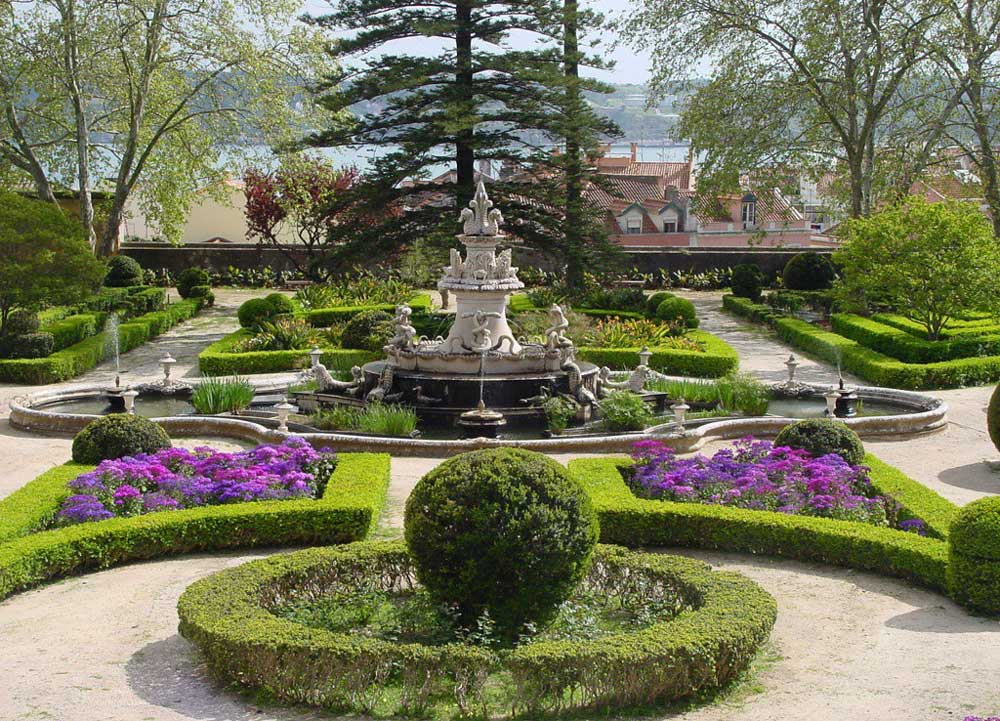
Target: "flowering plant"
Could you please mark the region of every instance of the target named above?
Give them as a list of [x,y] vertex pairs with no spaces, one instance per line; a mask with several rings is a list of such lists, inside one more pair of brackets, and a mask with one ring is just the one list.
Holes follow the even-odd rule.
[[56,518],[59,523],[70,524],[107,519],[118,516],[134,516],[157,511],[248,501],[316,497],[335,467],[335,456],[327,450],[318,452],[302,439],[293,438],[277,445],[262,445],[248,451],[226,453],[207,448],[194,449],[170,448],[147,454],[102,461],[95,470],[82,474],[68,484],[73,493],[63,502]]
[[700,454],[686,459],[677,458],[672,449],[658,441],[639,441],[633,447],[632,457],[635,462],[629,482],[635,494],[643,497],[674,501],[712,504],[855,521],[922,533],[925,525],[917,519],[898,522],[899,506],[893,499],[876,494],[868,476],[868,468],[849,464],[836,454],[814,457],[802,450],[775,446],[772,442],[744,438],[708,457]]

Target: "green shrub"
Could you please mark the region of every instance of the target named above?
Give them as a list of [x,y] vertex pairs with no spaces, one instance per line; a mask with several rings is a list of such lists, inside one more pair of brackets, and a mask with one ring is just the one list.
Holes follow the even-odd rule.
[[256,328],[263,322],[270,320],[273,316],[273,306],[268,302],[266,298],[254,298],[246,301],[241,304],[237,312],[237,317],[241,326],[245,328]]
[[651,295],[646,299],[645,308],[646,315],[651,318],[655,317],[660,304],[665,300],[676,297],[674,294],[666,291],[659,291]]
[[694,305],[689,300],[677,297],[664,299],[656,309],[656,318],[663,322],[694,330],[699,326],[699,322]]
[[290,314],[295,311],[295,306],[290,298],[280,293],[276,292],[266,296],[265,299],[272,308],[272,316]]
[[992,496],[977,500],[963,507],[951,527],[949,538],[949,561],[948,583],[953,597],[961,603],[981,612],[993,614],[1000,614],[1000,497]]
[[841,456],[850,465],[859,465],[864,461],[865,452],[861,440],[857,434],[843,423],[829,419],[818,418],[802,420],[787,426],[780,431],[774,442],[776,446],[786,446],[804,450],[817,457],[834,453]]
[[445,461],[420,480],[406,502],[405,537],[419,580],[437,601],[456,605],[461,622],[471,627],[488,612],[500,639],[511,642],[524,632],[527,624],[544,624],[586,574],[598,533],[596,518],[583,489],[568,476],[565,468],[542,454],[516,449],[505,448],[474,451]]
[[[341,306],[311,310],[304,314],[310,324],[316,327],[328,327],[332,325],[342,323],[363,312],[373,310],[380,310],[386,312],[393,313],[396,306],[388,304],[381,304],[377,305],[351,306]],[[406,302],[411,308],[415,316],[424,313],[430,313],[432,306],[430,295],[422,293],[412,297]],[[525,298],[522,296],[515,296],[513,298]]]
[[806,251],[795,255],[787,262],[782,274],[782,282],[787,289],[808,291],[815,290],[823,290],[829,288],[837,275],[828,256],[812,251]]
[[191,297],[191,291],[194,287],[210,285],[210,277],[207,271],[201,268],[192,267],[184,270],[179,273],[176,280],[176,286],[179,294],[185,299]]
[[93,421],[86,426],[73,438],[72,457],[75,462],[95,465],[104,460],[152,452],[171,447],[169,436],[159,425],[143,417],[132,414],[112,414]]
[[252,384],[245,379],[237,377],[232,379],[206,377],[199,381],[191,397],[191,403],[199,414],[216,414],[228,412],[237,412],[250,407],[255,395],[255,390]]
[[[698,351],[677,348],[649,347],[653,354],[649,362],[650,367],[665,374],[707,378],[722,377],[736,370],[738,366],[738,357],[735,350],[723,340],[709,333],[697,329],[684,334],[683,338],[696,342],[702,349]],[[635,368],[639,361],[638,354],[641,348],[606,348],[582,346],[578,348],[577,357],[581,360],[618,370],[630,370]]]
[[[598,287],[589,290],[584,293],[574,296],[573,301],[574,307],[580,307],[604,309],[616,311],[625,311],[642,312],[646,305],[645,296],[641,288],[613,288],[609,289]],[[530,291],[529,296],[533,293],[538,291]]]
[[5,357],[17,359],[31,359],[48,357],[55,349],[55,343],[53,334],[48,332],[34,332],[21,334],[5,340],[3,344],[6,350]]
[[207,285],[199,285],[191,288],[189,292],[189,297],[193,299],[203,299],[206,306],[213,306],[215,301],[215,296],[211,289],[211,287]]
[[932,341],[916,337],[905,331],[877,320],[846,314],[833,314],[831,318],[832,328],[836,333],[853,340],[865,347],[907,363],[933,363],[971,357],[1000,355],[1000,333],[971,333]]
[[[237,352],[240,346],[254,335],[247,329],[242,329],[226,336],[205,348],[199,355],[199,368],[202,374],[208,376],[235,375],[248,375],[302,369],[310,366],[309,350]],[[332,348],[322,348],[321,362],[331,371],[348,371],[355,365],[361,365],[383,358],[382,349],[376,352],[367,350]]]
[[37,312],[24,309],[19,309],[11,312],[3,326],[3,333],[7,336],[14,336],[37,332],[40,327],[40,323],[39,316]]
[[731,280],[731,287],[733,296],[747,298],[755,302],[759,302],[765,281],[764,274],[756,264],[741,264],[733,268]]
[[618,432],[637,431],[645,429],[653,420],[653,412],[639,395],[626,390],[614,391],[599,401],[599,406],[605,427],[610,431]]
[[997,386],[991,395],[987,410],[987,423],[989,435],[995,447],[1000,451],[1000,386]]
[[379,310],[369,310],[358,314],[349,320],[344,329],[341,340],[342,344],[345,348],[379,351],[387,344],[394,334],[393,317],[390,313]]
[[144,278],[144,272],[140,264],[130,256],[118,255],[110,259],[108,266],[108,271],[104,279],[104,286],[119,288],[124,287],[142,285]]
[[399,405],[386,405],[378,403],[374,403],[367,406],[358,418],[358,429],[366,432],[381,435],[405,437],[411,436],[416,429],[418,420],[416,412],[411,408]]

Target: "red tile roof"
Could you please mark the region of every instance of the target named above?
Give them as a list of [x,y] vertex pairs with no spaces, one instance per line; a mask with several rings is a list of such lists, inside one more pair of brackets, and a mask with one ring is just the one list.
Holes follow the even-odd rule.
[[687,162],[650,162],[644,161],[630,162],[626,165],[606,164],[601,159],[598,163],[598,172],[609,174],[647,177],[659,179],[662,184],[675,186],[680,190],[688,190],[692,189],[691,165]]

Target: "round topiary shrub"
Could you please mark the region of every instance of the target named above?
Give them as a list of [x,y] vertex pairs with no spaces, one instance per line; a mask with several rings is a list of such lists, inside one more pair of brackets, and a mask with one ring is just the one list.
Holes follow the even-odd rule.
[[507,642],[515,641],[529,624],[544,624],[587,573],[598,536],[598,519],[583,488],[572,479],[561,465],[542,454],[519,449],[503,448],[475,451],[447,460],[420,480],[409,497],[405,511],[405,539],[416,568],[417,578],[437,601],[455,606],[462,623],[472,627],[487,614],[495,625],[496,636]]
[[774,440],[775,446],[785,446],[804,450],[817,457],[834,453],[841,456],[850,465],[859,465],[864,461],[865,452],[862,442],[858,435],[843,423],[824,418],[800,420],[783,428]]
[[203,286],[210,285],[210,277],[207,271],[201,268],[196,268],[192,267],[184,270],[177,276],[176,285],[178,292],[182,298],[186,298],[190,297],[191,289],[197,286]]
[[72,458],[74,462],[95,465],[104,460],[145,453],[152,453],[159,450],[171,447],[170,439],[165,430],[154,422],[138,415],[117,413],[102,417],[88,424],[74,438],[72,448]]
[[654,317],[659,306],[664,300],[675,297],[673,293],[663,291],[662,291],[651,294],[646,300],[645,311],[647,316],[651,318]]
[[992,394],[987,410],[987,422],[989,435],[995,447],[1000,451],[1000,386],[999,384]]
[[741,264],[733,268],[730,285],[733,295],[737,297],[747,298],[757,303],[760,299],[765,280],[764,274],[756,264]]
[[694,305],[686,299],[677,297],[670,297],[661,302],[656,311],[656,318],[661,321],[689,329],[698,328],[699,322]]
[[375,351],[380,351],[391,339],[394,333],[393,324],[393,316],[387,312],[378,310],[371,310],[362,312],[352,317],[345,326],[341,338],[341,343],[344,348],[348,348]]
[[11,312],[8,316],[3,328],[3,332],[5,336],[15,336],[38,332],[40,325],[38,314],[35,312],[23,309],[19,309]]
[[125,287],[142,285],[144,281],[144,272],[140,264],[133,258],[123,255],[117,255],[110,259],[103,285],[109,287]]
[[814,251],[807,251],[794,255],[787,263],[782,274],[782,282],[787,289],[807,291],[828,289],[837,275],[829,258]]
[[1000,497],[992,496],[977,500],[963,507],[951,526],[949,536],[949,554],[948,577],[949,589],[955,601],[981,612],[993,614],[1000,613]]
[[254,298],[248,300],[241,304],[237,312],[237,316],[241,327],[248,328],[254,328],[273,317],[273,306],[268,302],[266,298]]
[[205,285],[203,286],[194,286],[189,293],[189,298],[194,299],[203,299],[203,306],[210,306],[214,304],[215,298],[210,286]]
[[292,314],[295,308],[290,298],[278,292],[267,295],[265,299],[271,307],[273,316],[288,314]]

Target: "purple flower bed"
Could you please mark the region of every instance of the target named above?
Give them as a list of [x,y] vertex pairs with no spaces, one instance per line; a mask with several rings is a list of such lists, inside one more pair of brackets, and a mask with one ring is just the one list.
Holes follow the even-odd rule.
[[81,475],[68,484],[74,493],[63,502],[55,520],[63,525],[170,510],[238,502],[316,497],[320,494],[336,463],[334,454],[326,450],[318,452],[304,440],[292,438],[279,445],[262,445],[247,451],[226,454],[209,448],[198,448],[193,451],[180,448],[170,448],[154,453],[103,461],[95,470]]
[[678,459],[671,448],[658,441],[641,441],[634,444],[632,456],[635,463],[628,482],[636,496],[672,501],[704,503],[862,522],[920,533],[924,533],[924,523],[918,520],[898,521],[899,505],[893,499],[878,495],[872,486],[866,466],[852,466],[835,454],[814,458],[807,451],[777,446],[770,442],[745,438],[709,457],[700,454],[690,458]]

